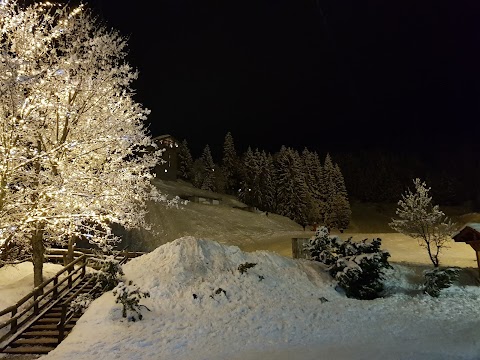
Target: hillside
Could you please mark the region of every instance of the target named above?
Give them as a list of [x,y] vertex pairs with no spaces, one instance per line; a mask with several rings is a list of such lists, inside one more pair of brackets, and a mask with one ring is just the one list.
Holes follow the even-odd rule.
[[291,241],[291,237],[306,237],[302,227],[293,221],[283,216],[261,212],[255,213],[239,209],[247,206],[232,196],[210,192],[195,188],[187,182],[181,181],[167,181],[155,179],[155,184],[161,191],[170,197],[177,196],[185,197],[194,195],[221,198],[219,205],[208,205],[190,202],[178,208],[167,208],[162,204],[149,203],[147,221],[152,224],[152,231],[136,230],[121,235],[125,238],[124,246],[128,244],[131,250],[151,251],[160,245],[184,236],[191,236],[213,240],[226,244],[236,245],[244,249],[253,249],[263,244],[283,240]]
[[[136,230],[127,233],[121,232],[124,241],[121,246],[128,245],[131,250],[151,251],[161,245],[185,236],[214,240],[222,244],[235,245],[244,251],[267,250],[286,256],[292,256],[291,247],[293,237],[307,238],[315,234],[308,227],[305,232],[301,226],[286,217],[271,213],[267,216],[263,211],[255,213],[239,209],[247,206],[234,197],[223,194],[214,193],[195,188],[186,181],[167,181],[156,179],[155,184],[161,191],[170,197],[177,196],[185,197],[194,195],[201,196],[210,196],[221,199],[219,205],[207,205],[190,202],[180,208],[167,208],[162,204],[150,203],[147,219],[152,225],[152,231]],[[390,251],[392,261],[428,264],[428,257],[419,247],[416,241],[401,234],[393,232],[388,223],[395,214],[396,204],[383,204],[361,203],[352,201],[352,213],[351,224],[344,234],[345,238],[352,236],[354,240],[377,237],[381,238],[386,249]],[[444,253],[445,264],[472,267],[476,266],[475,253],[467,244],[455,243]],[[469,221],[480,221],[479,213],[469,213],[467,209],[459,207],[441,208],[458,223],[459,228]]]

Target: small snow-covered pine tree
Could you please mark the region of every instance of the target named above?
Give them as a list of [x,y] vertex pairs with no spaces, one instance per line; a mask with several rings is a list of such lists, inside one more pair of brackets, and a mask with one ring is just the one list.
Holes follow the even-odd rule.
[[390,255],[387,251],[380,249],[381,243],[381,239],[378,238],[371,241],[365,239],[359,242],[354,242],[351,237],[345,241],[341,240],[338,236],[330,236],[327,228],[323,226],[318,228],[314,237],[305,245],[305,249],[309,252],[312,260],[318,261],[328,266],[327,271],[338,281],[338,285],[344,290],[347,296],[359,299],[373,299],[379,296],[384,289],[382,281],[384,274],[384,270],[391,267],[387,260]]

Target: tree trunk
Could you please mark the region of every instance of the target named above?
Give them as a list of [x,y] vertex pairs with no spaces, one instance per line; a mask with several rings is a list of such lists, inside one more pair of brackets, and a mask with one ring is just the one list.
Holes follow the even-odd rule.
[[43,268],[44,256],[45,250],[43,242],[43,228],[39,225],[36,230],[31,239],[32,253],[33,262],[34,270],[34,287],[36,287],[43,282]]

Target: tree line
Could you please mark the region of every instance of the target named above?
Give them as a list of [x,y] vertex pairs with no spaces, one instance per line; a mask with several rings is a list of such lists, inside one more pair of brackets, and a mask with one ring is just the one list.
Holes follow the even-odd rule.
[[[399,194],[406,190],[412,179],[417,177],[422,178],[432,186],[432,196],[442,205],[469,205],[472,211],[478,211],[480,207],[480,188],[476,185],[480,180],[480,161],[475,157],[479,150],[472,146],[454,147],[446,144],[442,146],[414,151],[407,147],[394,149],[375,148],[374,146],[351,149],[343,148],[328,152],[339,166],[341,170],[350,201],[381,203],[397,203]],[[327,153],[324,151],[317,153],[323,160]],[[217,163],[221,164],[221,155]]]
[[331,229],[335,228],[342,231],[349,226],[351,211],[344,179],[338,164],[334,162],[328,152],[322,162],[318,153],[305,148],[300,152],[290,147],[282,146],[279,151],[273,154],[257,148],[248,147],[244,153],[237,153],[232,133],[228,132],[224,139],[221,161],[214,161],[209,145],[206,145],[200,157],[193,160],[186,138],[180,142],[178,154],[178,174],[180,178],[190,182],[196,187],[206,190],[233,195],[246,204],[263,211],[276,213],[287,217],[304,226],[322,224]]

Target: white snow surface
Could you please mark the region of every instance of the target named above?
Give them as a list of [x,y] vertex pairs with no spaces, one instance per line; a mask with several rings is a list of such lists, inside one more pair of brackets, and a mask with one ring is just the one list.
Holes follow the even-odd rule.
[[[435,298],[422,293],[420,285],[411,281],[414,276],[412,268],[402,264],[394,264],[394,269],[387,272],[385,296],[374,300],[358,300],[348,298],[336,289],[336,284],[320,264],[302,259],[293,259],[267,251],[243,252],[237,246],[223,245],[215,241],[186,236],[160,246],[153,251],[130,261],[123,266],[126,281],[131,280],[142,289],[150,292],[151,297],[140,301],[151,310],[142,309],[143,319],[134,323],[122,318],[122,306],[116,303],[112,292],[106,293],[92,303],[70,334],[57,348],[41,358],[42,360],[89,359],[221,360],[350,359],[431,360],[480,359],[480,286],[455,284]],[[257,264],[242,274],[238,269],[239,265],[248,263]]]

